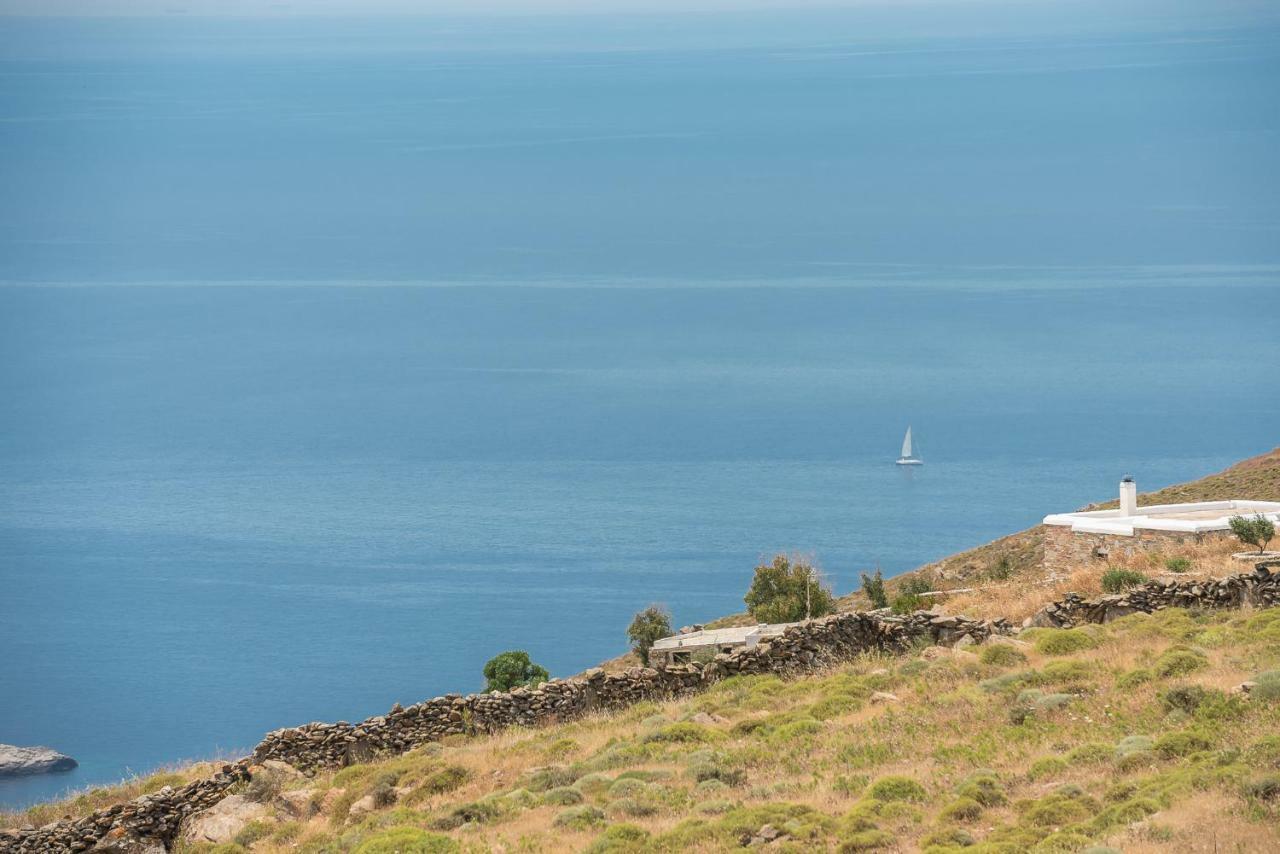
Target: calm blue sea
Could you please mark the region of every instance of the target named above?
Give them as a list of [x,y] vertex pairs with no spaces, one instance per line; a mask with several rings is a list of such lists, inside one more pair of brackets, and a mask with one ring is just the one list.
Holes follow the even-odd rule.
[[[477,690],[485,659],[517,647],[563,676],[621,652],[630,614],[657,600],[685,624],[738,610],[754,564],[780,549],[813,553],[842,593],[872,566],[895,573],[1112,494],[1122,473],[1151,488],[1200,476],[1280,444],[1274,317],[1280,281],[1279,41],[1275,27],[1143,19],[1046,37],[1034,25],[925,31],[850,18],[722,19],[384,22],[0,21],[0,743],[52,745],[81,761],[75,773],[0,783],[0,805],[12,806],[185,759],[246,751],[269,729],[313,720],[356,719],[442,692]],[[928,465],[905,472],[890,464],[909,423]]]

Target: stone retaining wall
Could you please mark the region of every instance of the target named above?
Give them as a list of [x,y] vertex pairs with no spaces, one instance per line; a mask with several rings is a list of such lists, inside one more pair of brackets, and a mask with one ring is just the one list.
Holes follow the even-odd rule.
[[1211,580],[1156,580],[1123,592],[1087,600],[1075,593],[1070,593],[1064,598],[1045,607],[1028,621],[1028,625],[1043,627],[1071,627],[1088,623],[1106,623],[1134,613],[1149,613],[1169,607],[1198,608],[1236,608],[1248,605],[1267,607],[1280,604],[1280,575],[1271,571],[1280,566],[1280,561],[1268,561],[1257,564],[1253,572]]
[[797,675],[821,669],[872,650],[900,652],[917,643],[980,643],[992,634],[1013,631],[1008,621],[980,621],[922,611],[900,616],[856,612],[833,615],[789,628],[784,634],[749,649],[718,655],[709,663],[633,669],[610,675],[596,668],[577,678],[552,680],[536,688],[489,694],[448,695],[406,707],[396,706],[388,713],[357,723],[316,723],[270,732],[250,757],[225,766],[213,777],[105,809],[81,820],[56,822],[43,827],[0,832],[0,852],[76,852],[92,850],[120,854],[148,854],[165,851],[185,818],[209,807],[250,778],[254,765],[277,759],[309,773],[396,754],[449,735],[490,733],[512,726],[542,726],[596,712],[620,709],[640,701],[666,699],[695,693],[721,679],[738,674]]

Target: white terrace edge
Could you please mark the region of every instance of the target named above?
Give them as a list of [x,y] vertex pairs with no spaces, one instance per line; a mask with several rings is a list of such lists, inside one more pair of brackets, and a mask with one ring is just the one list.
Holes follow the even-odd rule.
[[[1120,509],[1053,514],[1044,517],[1043,524],[1070,527],[1073,532],[1133,536],[1138,529],[1196,534],[1230,529],[1229,520],[1232,516],[1260,514],[1280,523],[1280,502],[1243,499],[1152,505],[1141,507],[1133,506],[1131,511]],[[1175,518],[1179,515],[1220,511],[1221,516],[1196,519]]]

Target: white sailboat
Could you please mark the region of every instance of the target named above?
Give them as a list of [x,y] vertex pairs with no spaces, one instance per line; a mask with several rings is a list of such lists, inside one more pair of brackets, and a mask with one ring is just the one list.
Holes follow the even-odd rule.
[[896,464],[901,466],[914,465],[923,465],[923,461],[913,454],[912,435],[912,431],[910,426],[908,426],[903,442],[901,452],[901,456],[896,460]]

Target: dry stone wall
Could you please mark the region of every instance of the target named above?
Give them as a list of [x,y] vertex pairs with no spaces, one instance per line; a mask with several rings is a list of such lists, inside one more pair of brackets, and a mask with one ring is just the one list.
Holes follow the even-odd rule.
[[250,779],[250,761],[246,759],[224,766],[213,776],[176,788],[166,786],[155,793],[100,810],[82,819],[58,821],[37,829],[0,832],[0,851],[31,853],[95,851],[104,854],[140,854],[166,850],[184,819],[221,801],[233,787]]
[[1045,607],[1028,621],[1029,625],[1044,627],[1071,627],[1088,623],[1106,623],[1134,613],[1149,613],[1171,607],[1196,608],[1236,608],[1248,605],[1268,607],[1280,604],[1280,573],[1271,571],[1280,567],[1280,560],[1256,564],[1254,571],[1212,580],[1155,580],[1120,593],[1087,599],[1073,593]]
[[406,707],[394,706],[389,713],[357,723],[316,723],[270,732],[249,758],[225,766],[213,777],[102,810],[84,819],[59,821],[42,827],[0,833],[0,852],[115,852],[119,854],[148,854],[169,849],[183,820],[216,803],[251,777],[253,767],[277,759],[309,773],[405,752],[418,745],[451,735],[491,733],[512,726],[541,726],[597,712],[620,709],[642,700],[659,700],[692,694],[725,677],[740,674],[800,675],[844,661],[868,650],[903,651],[918,643],[951,645],[963,642],[980,643],[992,634],[1013,631],[1008,621],[981,621],[923,611],[901,616],[860,612],[833,615],[789,628],[784,634],[749,649],[718,655],[709,663],[633,669],[610,675],[596,668],[577,678],[553,680],[535,688],[493,694],[448,695]]

